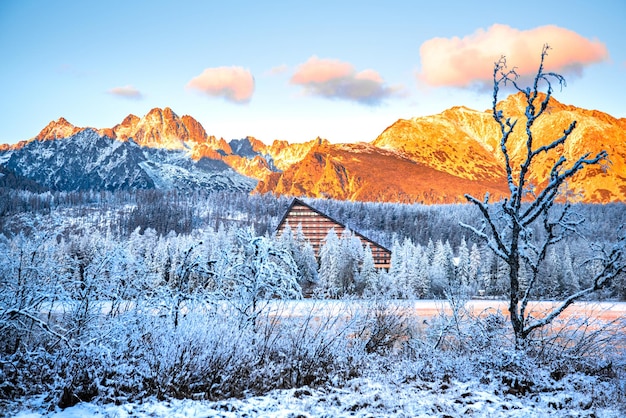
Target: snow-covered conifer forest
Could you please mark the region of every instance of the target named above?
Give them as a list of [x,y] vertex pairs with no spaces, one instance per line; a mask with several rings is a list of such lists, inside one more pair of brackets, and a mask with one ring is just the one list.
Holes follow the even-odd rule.
[[[481,216],[474,205],[429,206],[323,200],[307,200],[314,207],[392,250],[392,266],[388,272],[375,270],[370,250],[351,234],[329,234],[317,260],[301,231],[291,230],[277,238],[275,228],[291,202],[285,197],[220,192],[203,194],[151,191],[44,193],[3,189],[0,193],[0,406],[3,415],[87,414],[209,416],[274,416],[280,412],[303,416],[454,416],[465,414],[497,416],[619,416],[626,411],[625,313],[607,314],[626,300],[626,279],[623,274],[584,301],[594,315],[567,315],[533,334],[524,350],[515,349],[506,309],[469,310],[468,300],[480,299],[485,306],[506,298],[506,265],[461,224],[472,224]],[[610,247],[624,233],[615,226],[626,224],[626,207],[622,204],[574,205],[573,210],[586,220],[575,234],[551,247],[531,296],[534,301],[556,301],[586,286],[601,267],[593,252]],[[425,317],[410,310],[422,300],[436,300],[437,311]]]

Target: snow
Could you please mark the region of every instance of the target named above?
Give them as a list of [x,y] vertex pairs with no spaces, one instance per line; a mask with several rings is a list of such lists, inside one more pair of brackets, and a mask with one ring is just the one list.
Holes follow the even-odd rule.
[[[268,321],[260,321],[264,335],[281,336],[273,339],[242,338],[241,323],[228,321],[227,306],[217,315],[187,315],[187,324],[173,334],[167,313],[160,321],[151,309],[202,314],[192,298],[181,301],[179,289],[161,286],[162,294],[145,298],[141,316],[124,316],[127,311],[120,308],[117,322],[100,332],[96,327],[87,329],[97,339],[53,353],[60,362],[68,362],[62,374],[48,373],[56,383],[40,386],[27,376],[11,388],[6,372],[0,379],[10,397],[14,393],[40,394],[29,398],[7,399],[0,392],[0,416],[37,417],[153,417],[158,416],[191,417],[304,417],[539,416],[626,416],[617,408],[626,408],[626,361],[616,353],[608,368],[592,360],[588,376],[584,375],[586,363],[567,368],[571,358],[562,357],[547,366],[531,357],[519,359],[508,350],[507,332],[500,329],[504,321],[468,322],[453,330],[440,316],[451,311],[447,302],[434,300],[339,300],[269,301],[262,309]],[[39,212],[15,214],[5,225],[34,229],[33,238],[15,237],[0,243],[13,245],[10,255],[41,248],[42,259],[35,267],[41,277],[55,277],[56,254],[64,255],[72,242],[93,250],[96,256],[85,269],[111,301],[98,296],[90,305],[94,318],[98,308],[109,314],[112,304],[128,302],[128,313],[135,305],[127,296],[93,274],[102,259],[111,260],[108,279],[136,278],[149,287],[167,249],[173,253],[176,272],[184,268],[185,249],[197,248],[198,260],[220,259],[216,277],[234,277],[227,269],[239,260],[216,256],[220,251],[245,254],[246,245],[235,245],[236,229],[214,232],[209,221],[189,234],[158,236],[155,230],[131,233],[127,241],[98,231],[115,222],[117,211],[129,211],[133,204],[121,206],[102,205],[95,195],[92,203],[55,209],[48,215]],[[172,373],[184,353],[185,372],[192,376],[212,359],[235,358],[228,365],[242,366],[230,375],[244,377],[221,390],[194,389],[183,392],[113,389],[121,386],[135,388],[143,384],[140,376],[157,376],[160,381],[175,381],[170,387],[181,388]],[[573,330],[588,333],[598,329],[587,317],[607,321],[626,318],[626,303],[580,303],[571,306],[563,316],[565,328],[574,316],[586,322],[572,322]],[[94,402],[84,403],[62,410],[57,405],[66,386],[67,376],[79,376],[83,365],[94,368],[87,375],[107,378]],[[481,299],[467,301],[463,309],[478,318],[499,319],[507,316],[507,302]],[[315,380],[289,379],[297,361],[322,358],[317,350],[327,350],[329,359],[338,358],[314,369]],[[405,342],[386,349],[367,349],[378,317],[390,338]],[[527,311],[539,319],[559,302],[531,302]],[[230,368],[209,368],[199,379],[201,385],[214,376],[229,376]],[[24,351],[34,370],[46,371],[33,345],[33,353]],[[246,212],[234,204],[219,209],[235,218]],[[233,393],[243,397],[217,401],[199,400],[199,396],[226,396]],[[617,337],[611,349],[623,349],[623,329],[616,323]],[[187,400],[151,398],[145,393],[195,397]],[[11,359],[6,370],[32,370]],[[394,315],[406,319],[408,327],[395,328]],[[298,324],[315,324],[311,333],[299,332]],[[586,346],[590,357],[600,357],[598,346]],[[306,383],[317,386],[272,390]],[[546,351],[559,350],[549,338]],[[438,344],[447,332],[450,344]],[[251,246],[247,254],[264,255]],[[455,335],[469,338],[455,345]],[[87,396],[85,391],[75,390],[73,396]],[[37,308],[63,307],[62,302]],[[50,238],[43,238],[46,231],[56,231]],[[57,241],[56,234],[67,237],[65,242]],[[67,355],[75,348],[79,349],[76,357]],[[245,379],[251,374],[254,378],[254,386]],[[218,213],[219,206],[204,205]],[[97,359],[92,367],[84,360]],[[69,304],[77,301],[68,293]],[[0,263],[9,272],[14,267]],[[271,356],[262,354],[268,346]],[[24,391],[10,391],[19,385]],[[325,318],[339,318],[337,323]],[[144,335],[146,328],[155,331]]]
[[207,172],[192,165],[185,166],[182,161],[183,153],[173,153],[169,158],[165,158],[161,162],[156,156],[152,156],[147,160],[139,163],[139,165],[153,181],[158,189],[171,189],[187,186],[191,188],[196,187],[193,185],[201,185],[208,190],[252,190],[256,185],[256,181],[241,175],[233,171]]
[[[87,129],[61,141],[31,142],[21,149],[0,153],[0,164],[7,163],[11,157],[13,171],[47,186],[57,189],[70,190],[89,188],[102,189],[116,189],[122,187],[144,188],[148,187],[146,175],[150,177],[157,186],[164,189],[179,189],[190,190],[201,188],[208,190],[235,190],[248,192],[254,188],[257,182],[232,170],[224,163],[220,162],[223,167],[211,168],[208,164],[199,165],[191,159],[188,150],[141,149],[135,143],[114,140],[100,135],[95,131]],[[79,180],[84,177],[89,177],[93,180],[89,183]]]
[[161,401],[151,398],[141,403],[130,403],[122,405],[98,405],[91,403],[82,403],[66,409],[46,413],[40,399],[33,400],[33,404],[10,416],[18,418],[29,418],[52,417],[56,418],[101,417],[181,417],[221,417],[225,418],[246,417],[312,417],[431,417],[436,416],[515,417],[536,417],[540,416],[563,417],[622,417],[619,410],[593,408],[593,399],[586,395],[577,394],[574,389],[548,392],[531,397],[517,397],[513,395],[500,393],[497,388],[473,381],[463,382],[413,382],[409,383],[381,382],[361,378],[353,380],[343,387],[332,387],[315,389],[307,387],[273,391],[263,396],[256,396],[243,399],[229,399],[216,402],[172,399]]

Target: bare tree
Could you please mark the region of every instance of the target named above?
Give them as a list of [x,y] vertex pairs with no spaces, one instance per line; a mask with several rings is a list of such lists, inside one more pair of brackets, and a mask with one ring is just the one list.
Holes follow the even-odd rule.
[[[565,78],[560,74],[544,71],[544,62],[550,48],[547,44],[542,49],[540,64],[531,87],[522,88],[518,83],[519,77],[515,68],[508,70],[505,56],[494,64],[492,114],[501,131],[500,148],[503,156],[509,192],[507,197],[496,204],[489,204],[489,194],[482,202],[469,194],[464,197],[479,208],[483,218],[482,227],[461,224],[482,239],[495,254],[505,262],[508,268],[508,289],[510,321],[513,329],[517,348],[524,347],[531,333],[549,324],[573,303],[606,286],[626,269],[626,237],[622,232],[612,248],[596,248],[596,255],[592,261],[599,266],[589,286],[579,290],[567,297],[541,319],[532,318],[528,305],[530,296],[537,283],[540,267],[545,260],[548,249],[572,234],[578,234],[584,218],[572,210],[570,203],[558,204],[560,200],[566,201],[565,189],[567,181],[587,166],[609,164],[607,151],[602,151],[593,156],[588,152],[572,163],[559,153],[576,127],[576,121],[571,122],[560,137],[545,145],[538,145],[533,129],[536,122],[548,109],[553,90],[552,83],[558,83],[561,88],[565,85]],[[498,96],[500,89],[508,84],[525,97],[525,146],[522,150],[521,162],[518,166],[511,151],[515,147],[511,140],[519,120],[504,116],[503,111],[498,108]],[[533,165],[541,156],[551,156],[555,158],[545,185],[538,187],[531,182]]]

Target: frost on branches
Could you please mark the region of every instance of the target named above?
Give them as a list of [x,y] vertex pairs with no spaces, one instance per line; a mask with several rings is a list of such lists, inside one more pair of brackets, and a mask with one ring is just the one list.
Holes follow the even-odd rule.
[[[501,133],[500,145],[507,177],[509,196],[497,204],[490,205],[488,194],[483,202],[470,195],[466,195],[467,200],[478,207],[484,220],[480,228],[463,224],[485,242],[488,246],[508,267],[508,294],[510,319],[515,336],[516,347],[521,348],[525,346],[533,332],[549,324],[569,306],[578,300],[609,285],[612,280],[624,273],[626,266],[626,235],[623,230],[611,247],[595,248],[595,256],[586,262],[592,263],[595,274],[589,286],[571,293],[557,307],[542,318],[533,318],[527,310],[530,295],[538,281],[541,266],[554,245],[578,233],[584,218],[573,210],[564,189],[568,180],[588,166],[607,164],[609,156],[605,150],[593,156],[588,152],[573,162],[558,154],[576,127],[576,120],[564,128],[562,136],[545,145],[537,145],[538,139],[534,137],[533,126],[548,109],[553,90],[552,83],[558,83],[561,87],[565,85],[565,78],[559,74],[544,71],[544,63],[550,48],[546,44],[542,50],[540,64],[531,87],[521,87],[518,83],[519,76],[514,69],[508,70],[506,60],[503,56],[494,66],[493,79],[494,83],[492,113]],[[517,144],[511,144],[512,134],[520,121],[506,117],[498,106],[498,96],[500,88],[508,85],[523,95],[526,102],[525,115],[525,143],[521,161],[514,161],[511,151]],[[530,180],[534,163],[547,155],[557,156],[550,170],[549,180],[545,186],[534,185]],[[558,200],[566,200],[566,205],[556,205]]]
[[254,235],[252,229],[244,229],[237,232],[237,242],[242,250],[238,253],[222,253],[229,266],[226,270],[227,274],[218,276],[218,281],[222,284],[221,288],[226,300],[233,305],[240,314],[256,329],[256,321],[262,310],[262,302],[275,298],[284,299],[300,299],[302,295],[301,287],[297,280],[298,268],[290,253],[275,242],[266,237],[259,237]]

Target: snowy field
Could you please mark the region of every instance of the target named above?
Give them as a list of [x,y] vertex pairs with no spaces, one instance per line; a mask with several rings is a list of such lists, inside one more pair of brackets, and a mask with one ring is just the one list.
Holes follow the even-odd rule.
[[458,417],[466,416],[489,417],[624,417],[624,412],[617,409],[596,409],[590,396],[577,394],[575,387],[585,382],[565,381],[562,386],[533,397],[520,398],[510,394],[499,393],[498,388],[482,385],[478,382],[408,383],[392,382],[380,383],[367,379],[355,379],[344,387],[315,389],[305,388],[273,391],[264,396],[227,400],[216,402],[185,400],[158,401],[151,398],[140,404],[132,403],[118,406],[112,405],[100,406],[88,403],[82,404],[57,412],[43,413],[44,405],[37,405],[37,399],[31,400],[30,410],[24,410],[12,416],[21,418],[53,417],[58,418],[101,417],[137,418],[160,417],[184,418],[189,417],[221,417],[225,418],[246,417],[276,417],[280,418],[333,417]]
[[[539,374],[540,389],[529,394],[516,393],[496,379],[485,379],[485,375],[477,376],[467,375],[465,380],[449,378],[425,380],[405,369],[406,363],[384,373],[368,372],[363,376],[340,383],[333,382],[314,388],[306,386],[293,389],[273,390],[262,396],[248,396],[217,401],[146,398],[140,402],[129,402],[121,405],[84,403],[62,410],[46,403],[45,396],[14,400],[5,411],[6,416],[24,418],[54,417],[61,418],[92,417],[342,417],[455,417],[468,416],[491,417],[626,417],[623,400],[613,402],[603,394],[613,393],[606,382],[601,382],[583,374],[571,374],[557,382]],[[361,301],[307,301],[284,302],[268,308],[269,314],[291,318],[310,315],[312,305],[325,307],[317,312],[323,316],[343,315],[356,309]],[[626,303],[601,302],[597,303],[578,303],[566,311],[565,323],[571,318],[598,318],[604,321],[626,318]],[[387,301],[404,314],[428,323],[447,310],[447,305],[441,301]],[[497,312],[506,314],[506,301],[473,300],[467,303],[466,309],[476,316]],[[530,307],[537,317],[554,305],[550,302],[537,302]],[[626,381],[622,381],[622,393],[626,393]]]

